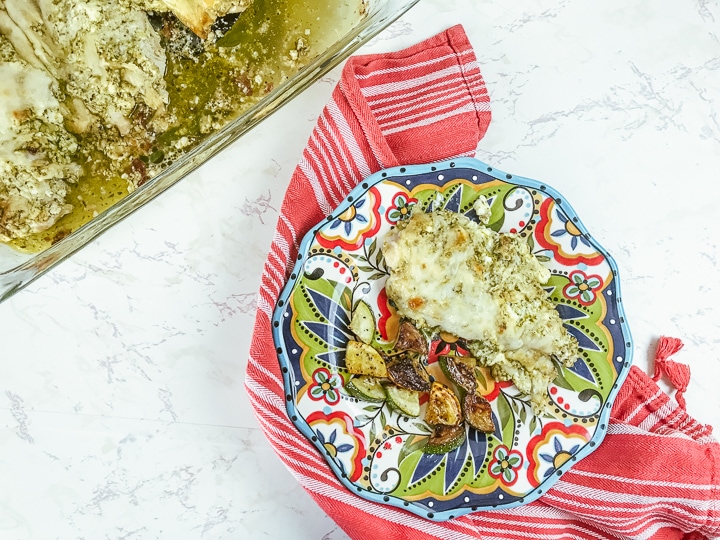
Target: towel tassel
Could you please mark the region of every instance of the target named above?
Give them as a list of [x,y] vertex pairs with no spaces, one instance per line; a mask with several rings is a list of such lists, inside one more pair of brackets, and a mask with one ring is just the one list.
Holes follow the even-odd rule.
[[676,338],[662,336],[658,341],[657,347],[654,359],[654,373],[652,379],[657,382],[665,373],[670,382],[676,389],[675,398],[678,404],[682,409],[686,409],[686,404],[683,393],[687,390],[690,379],[690,370],[689,366],[668,359],[669,357],[676,353],[684,346],[680,339]]

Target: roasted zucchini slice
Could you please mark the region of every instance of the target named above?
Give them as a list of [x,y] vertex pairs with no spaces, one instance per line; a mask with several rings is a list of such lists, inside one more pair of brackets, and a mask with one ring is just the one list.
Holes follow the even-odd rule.
[[443,355],[439,357],[438,362],[444,374],[454,383],[469,393],[474,393],[477,385],[477,382],[473,370],[465,363],[460,360],[460,357]]
[[443,425],[457,425],[461,423],[463,419],[461,406],[459,401],[452,389],[439,382],[435,381],[431,386],[425,420],[430,424],[434,426]]
[[378,378],[365,375],[362,375],[351,378],[345,385],[345,390],[352,396],[360,400],[372,402],[381,402],[385,401],[386,397],[385,389]]
[[463,411],[465,419],[473,428],[486,433],[493,433],[496,429],[492,417],[492,411],[490,403],[485,397],[475,392],[467,394],[463,401]]
[[469,368],[473,373],[477,365],[477,358],[470,356],[455,356],[455,361],[463,364]]
[[430,390],[429,376],[421,364],[419,355],[411,352],[405,352],[393,357],[386,362],[388,376],[393,383],[400,387],[412,390],[426,392]]
[[350,340],[347,345],[346,351],[345,362],[347,370],[352,374],[384,378],[387,377],[387,369],[384,360],[379,352],[369,345],[358,341]]
[[414,351],[423,354],[427,353],[428,349],[427,339],[420,332],[409,320],[405,319],[401,321],[399,326],[398,335],[394,348],[397,350],[405,350]]
[[354,333],[358,340],[366,344],[371,344],[373,341],[376,323],[374,313],[365,301],[359,300],[354,308],[349,326],[350,330]]
[[466,433],[464,425],[460,424],[458,425],[441,425],[435,426],[433,433],[428,440],[427,444],[423,448],[423,452],[429,454],[444,454],[452,451],[460,447],[466,439]]
[[418,417],[420,413],[420,392],[399,387],[393,384],[386,384],[384,388],[388,405],[393,409],[407,416],[414,417]]

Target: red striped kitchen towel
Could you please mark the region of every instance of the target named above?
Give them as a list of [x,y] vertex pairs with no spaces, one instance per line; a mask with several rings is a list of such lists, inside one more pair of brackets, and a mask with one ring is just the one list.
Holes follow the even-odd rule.
[[[352,57],[346,64],[339,84],[320,117],[290,183],[264,271],[245,385],[261,426],[282,461],[317,502],[353,539],[516,539],[625,538],[700,539],[720,535],[720,448],[709,428],[694,421],[647,376],[634,366],[615,401],[607,436],[597,450],[571,468],[540,500],[514,509],[474,513],[445,522],[431,522],[396,508],[369,502],[346,490],[311,443],[297,431],[286,414],[282,377],[271,337],[271,313],[290,272],[303,235],[332,211],[361,179],[380,169],[401,164],[425,163],[473,154],[490,121],[489,98],[472,49],[462,27],[457,26],[407,50],[391,54]],[[688,373],[667,357],[679,347],[678,342],[663,339],[659,352],[657,379],[664,371],[680,386],[686,386]]]

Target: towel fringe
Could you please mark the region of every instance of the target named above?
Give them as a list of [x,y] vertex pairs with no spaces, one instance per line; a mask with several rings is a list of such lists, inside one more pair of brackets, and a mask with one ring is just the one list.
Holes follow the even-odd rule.
[[684,397],[684,393],[687,389],[690,381],[690,370],[689,366],[668,359],[677,352],[683,347],[682,341],[677,338],[663,336],[659,338],[654,359],[654,373],[652,377],[653,381],[658,381],[663,375],[667,376],[670,382],[676,389],[675,399],[680,407],[684,410],[686,409],[686,403]]

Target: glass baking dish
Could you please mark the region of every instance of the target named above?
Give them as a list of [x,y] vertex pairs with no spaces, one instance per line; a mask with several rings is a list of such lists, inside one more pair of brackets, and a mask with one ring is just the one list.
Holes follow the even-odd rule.
[[365,43],[379,33],[420,0],[365,0],[365,12],[350,31],[317,55],[296,73],[266,95],[236,118],[206,138],[190,151],[176,160],[156,176],[70,234],[38,253],[25,253],[5,244],[0,245],[0,302],[4,301],[60,262],[67,258],[112,226],[170,187],[232,143],[336,66]]

